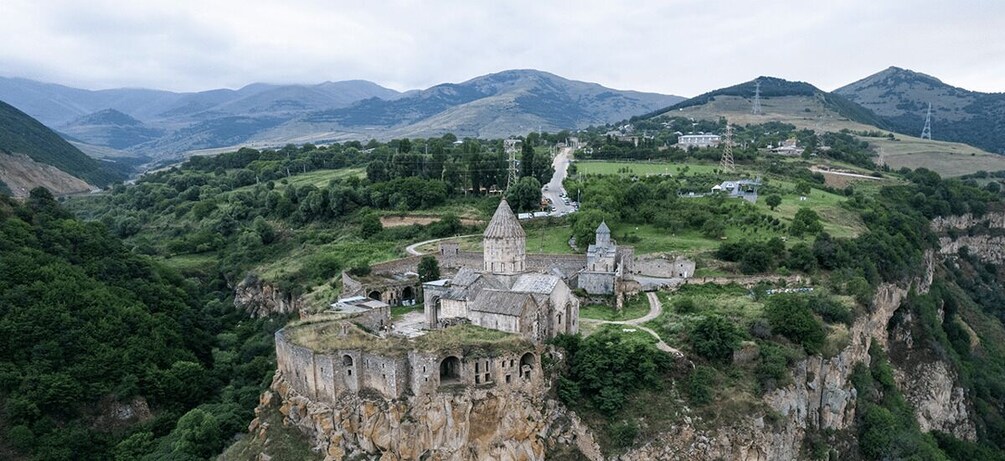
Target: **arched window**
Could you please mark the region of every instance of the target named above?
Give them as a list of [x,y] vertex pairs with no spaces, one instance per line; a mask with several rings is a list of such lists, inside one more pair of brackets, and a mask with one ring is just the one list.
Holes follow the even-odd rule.
[[368,297],[372,299],[380,301],[381,299],[381,293],[378,291],[374,290],[369,293]]

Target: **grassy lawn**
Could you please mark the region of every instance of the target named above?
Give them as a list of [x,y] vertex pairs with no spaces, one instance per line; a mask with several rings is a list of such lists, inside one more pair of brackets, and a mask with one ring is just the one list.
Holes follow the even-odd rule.
[[644,294],[633,298],[626,302],[624,308],[620,312],[610,305],[593,304],[581,307],[580,314],[581,319],[582,318],[611,321],[619,321],[630,320],[642,317],[649,312],[649,307],[648,302]]
[[423,305],[422,303],[411,306],[391,306],[391,312],[392,320],[395,320],[410,312],[423,312]]
[[603,324],[591,331],[591,334],[603,331],[606,332],[612,332],[620,335],[625,342],[647,344],[655,344],[656,340],[649,334],[636,327],[629,325],[621,325]]
[[185,272],[193,270],[207,269],[210,268],[218,262],[216,255],[212,253],[202,253],[200,254],[188,254],[178,255],[160,259],[161,263],[180,272]]

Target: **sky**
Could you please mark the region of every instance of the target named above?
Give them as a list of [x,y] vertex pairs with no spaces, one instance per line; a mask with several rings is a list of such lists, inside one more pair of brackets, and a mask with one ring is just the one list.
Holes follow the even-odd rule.
[[571,79],[595,82],[614,88],[691,96],[765,75],[811,83],[830,91],[893,65],[932,75],[952,85],[983,92],[1005,92],[1005,0],[778,0],[742,1],[708,0],[559,1],[401,0],[375,1],[307,0],[262,1],[252,0],[1,0],[0,5],[0,76],[28,78],[89,89],[137,87],[182,91],[236,88],[255,82],[298,83],[364,79],[401,91],[468,79],[507,69],[540,69]]

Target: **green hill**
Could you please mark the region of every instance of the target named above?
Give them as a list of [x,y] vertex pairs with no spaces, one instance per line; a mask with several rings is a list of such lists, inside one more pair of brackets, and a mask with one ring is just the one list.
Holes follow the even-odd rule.
[[666,108],[640,117],[647,118],[663,114],[670,111],[708,104],[718,96],[733,96],[746,98],[752,101],[756,90],[756,82],[760,81],[760,96],[765,99],[793,96],[802,96],[815,98],[821,102],[823,106],[853,121],[885,129],[887,128],[885,122],[870,111],[840,95],[823,91],[808,83],[787,81],[783,79],[762,76],[755,80],[708,92]]
[[113,166],[104,164],[88,156],[67,142],[49,128],[12,106],[0,101],[0,152],[25,154],[35,161],[53,166],[63,171],[95,185],[102,186],[125,179],[123,174],[115,171]]
[[923,129],[929,102],[932,106],[932,139],[965,143],[994,153],[1005,153],[1005,93],[982,93],[951,86],[934,77],[902,68],[891,67],[885,70],[835,90],[835,93],[842,95],[877,114],[892,130],[917,137]]

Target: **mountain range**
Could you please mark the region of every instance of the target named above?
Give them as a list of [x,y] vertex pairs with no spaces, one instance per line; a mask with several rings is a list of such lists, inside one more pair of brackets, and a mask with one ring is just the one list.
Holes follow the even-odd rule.
[[618,121],[684,100],[678,96],[614,90],[592,83],[574,81],[536,70],[513,70],[482,76],[460,83],[449,83],[403,93],[361,80],[304,85],[251,84],[238,90],[215,90],[193,93],[181,93],[142,89],[115,89],[92,91],[16,78],[0,78],[0,98],[54,129],[92,154],[106,155],[110,148],[133,156],[168,162],[189,151],[246,145],[271,146],[294,143],[377,138],[434,136],[450,132],[460,137],[501,137],[539,130],[556,131]]

